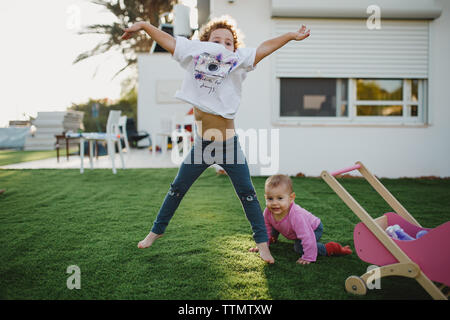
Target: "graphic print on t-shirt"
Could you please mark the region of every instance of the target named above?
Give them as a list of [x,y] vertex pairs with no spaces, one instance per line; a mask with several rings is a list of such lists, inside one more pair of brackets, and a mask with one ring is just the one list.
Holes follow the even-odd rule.
[[208,90],[208,94],[213,93],[220,84],[224,81],[228,74],[237,64],[237,60],[233,58],[224,60],[222,54],[214,55],[205,52],[194,58],[195,67],[194,68],[194,77],[197,81],[200,87]]

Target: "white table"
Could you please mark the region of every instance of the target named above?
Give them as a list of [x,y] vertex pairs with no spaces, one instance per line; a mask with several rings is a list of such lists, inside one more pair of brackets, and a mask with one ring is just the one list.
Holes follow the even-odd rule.
[[66,137],[71,138],[80,138],[80,159],[81,157],[80,173],[84,173],[84,142],[86,139],[89,143],[89,154],[90,168],[93,169],[93,141],[107,141],[108,149],[108,153],[110,158],[112,162],[112,170],[114,174],[116,174],[115,161],[115,142],[118,142],[118,147],[122,165],[122,168],[125,169],[125,164],[122,152],[120,137],[120,135],[116,135],[104,133],[66,133]]

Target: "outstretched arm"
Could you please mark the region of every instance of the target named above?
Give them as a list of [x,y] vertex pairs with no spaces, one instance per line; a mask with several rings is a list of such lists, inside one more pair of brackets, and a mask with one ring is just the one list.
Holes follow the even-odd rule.
[[310,29],[306,29],[306,25],[302,25],[302,26],[298,31],[294,32],[290,32],[264,42],[257,48],[255,57],[254,66],[258,63],[264,58],[277,50],[282,47],[286,44],[291,40],[300,41],[310,36]]
[[173,55],[175,49],[176,41],[174,37],[167,33],[146,22],[137,22],[130,27],[124,30],[124,33],[120,39],[125,40],[131,38],[135,32],[142,30],[146,31],[147,34],[162,47]]

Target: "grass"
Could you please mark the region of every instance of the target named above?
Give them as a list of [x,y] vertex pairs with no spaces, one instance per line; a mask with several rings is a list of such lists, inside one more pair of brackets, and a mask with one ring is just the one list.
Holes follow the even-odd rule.
[[[0,166],[8,165],[22,162],[38,160],[46,159],[54,157],[56,158],[56,150],[36,151],[23,151],[11,150],[0,150]],[[60,157],[66,156],[66,149],[61,147],[60,152]],[[73,152],[70,149],[69,152]]]
[[[354,254],[343,257],[320,257],[316,263],[305,266],[296,264],[297,256],[293,249],[293,242],[280,237],[280,241],[270,248],[277,264],[268,265],[247,250],[254,245],[249,224],[227,176],[217,176],[212,168],[204,172],[185,196],[164,235],[150,249],[140,250],[135,246],[148,232],[177,169],[140,169],[120,171],[114,176],[109,170],[93,170],[80,175],[78,170],[0,170],[0,187],[7,190],[0,197],[0,299],[215,299],[352,299],[356,300],[379,299],[429,299],[428,295],[414,280],[396,277],[381,279],[381,290],[370,290],[366,296],[360,297],[349,294],[344,290],[344,281],[348,276],[364,274],[368,266]],[[322,219],[324,226],[323,241],[336,241],[353,246],[353,227],[359,220],[320,178],[292,178],[297,196],[296,202]],[[450,220],[450,180],[387,179],[382,181],[423,226],[433,227]],[[341,181],[370,214],[377,216],[391,210],[363,179],[346,179]],[[77,265],[81,271],[81,290],[69,290],[65,284],[69,276],[66,272],[69,265]],[[253,182],[263,207],[264,177],[253,177]]]

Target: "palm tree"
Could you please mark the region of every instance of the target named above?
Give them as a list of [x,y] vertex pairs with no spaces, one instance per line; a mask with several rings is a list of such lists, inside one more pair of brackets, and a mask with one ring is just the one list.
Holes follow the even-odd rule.
[[177,0],[91,0],[92,3],[104,6],[108,10],[116,16],[118,21],[111,24],[96,24],[85,27],[85,30],[80,31],[79,34],[100,34],[108,36],[106,41],[100,43],[91,50],[79,54],[72,64],[75,64],[88,58],[100,54],[105,53],[112,49],[120,49],[126,61],[126,65],[115,74],[113,78],[130,66],[135,66],[137,62],[136,52],[149,52],[152,45],[153,40],[143,33],[138,34],[134,37],[126,41],[120,40],[124,29],[139,21],[147,21],[156,26],[159,26],[159,18],[163,13],[172,11],[172,9]]

